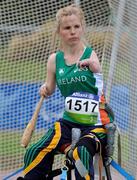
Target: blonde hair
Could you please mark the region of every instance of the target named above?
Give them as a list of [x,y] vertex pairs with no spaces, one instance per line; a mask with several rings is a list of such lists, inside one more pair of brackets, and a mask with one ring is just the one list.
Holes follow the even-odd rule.
[[[52,47],[55,48],[56,41],[57,35],[59,31],[60,26],[62,18],[65,16],[76,15],[78,17],[79,17],[82,27],[85,33],[86,24],[83,10],[78,6],[74,4],[67,6],[63,8],[59,9],[56,15],[56,21],[54,30],[53,37]],[[85,41],[84,39],[83,41]]]

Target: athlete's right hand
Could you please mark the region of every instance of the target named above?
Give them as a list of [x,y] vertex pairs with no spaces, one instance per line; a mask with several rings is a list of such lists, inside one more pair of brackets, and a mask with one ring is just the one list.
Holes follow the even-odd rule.
[[48,89],[46,85],[46,83],[45,83],[40,87],[39,91],[40,95],[46,97],[44,98],[48,97],[49,93],[48,94]]

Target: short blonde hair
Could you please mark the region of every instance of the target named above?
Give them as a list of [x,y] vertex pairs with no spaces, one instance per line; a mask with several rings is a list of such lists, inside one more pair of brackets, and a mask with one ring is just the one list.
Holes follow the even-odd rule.
[[67,6],[62,8],[57,11],[56,16],[56,21],[54,30],[53,39],[53,47],[54,47],[56,42],[54,41],[56,41],[56,37],[59,31],[61,21],[64,16],[77,15],[75,16],[79,17],[79,19],[81,23],[83,30],[85,33],[86,23],[83,10],[78,6],[74,4],[71,5]]
[[56,15],[56,31],[58,31],[61,21],[62,17],[66,16],[75,15],[78,17],[79,17],[79,19],[83,28],[85,28],[85,20],[84,13],[81,8],[75,5],[76,4],[71,4],[73,5],[70,5],[66,7],[59,9]]

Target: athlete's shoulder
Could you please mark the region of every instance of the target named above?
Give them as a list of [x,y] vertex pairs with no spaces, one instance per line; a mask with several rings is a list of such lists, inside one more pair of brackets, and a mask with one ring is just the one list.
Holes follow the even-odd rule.
[[55,62],[56,57],[56,53],[52,53],[52,55],[51,53],[48,59],[48,64],[54,64]]
[[51,55],[50,53],[48,60],[51,60],[55,59],[56,55],[56,53],[52,53]]

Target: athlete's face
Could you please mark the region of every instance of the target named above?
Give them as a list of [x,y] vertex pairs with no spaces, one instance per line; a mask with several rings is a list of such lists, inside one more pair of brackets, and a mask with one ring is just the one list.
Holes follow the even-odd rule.
[[81,38],[83,34],[83,28],[81,24],[80,19],[75,15],[69,15],[71,16],[66,16],[62,17],[59,29],[59,35],[61,39],[61,41],[65,46],[65,44],[71,46],[78,44],[81,40]]

